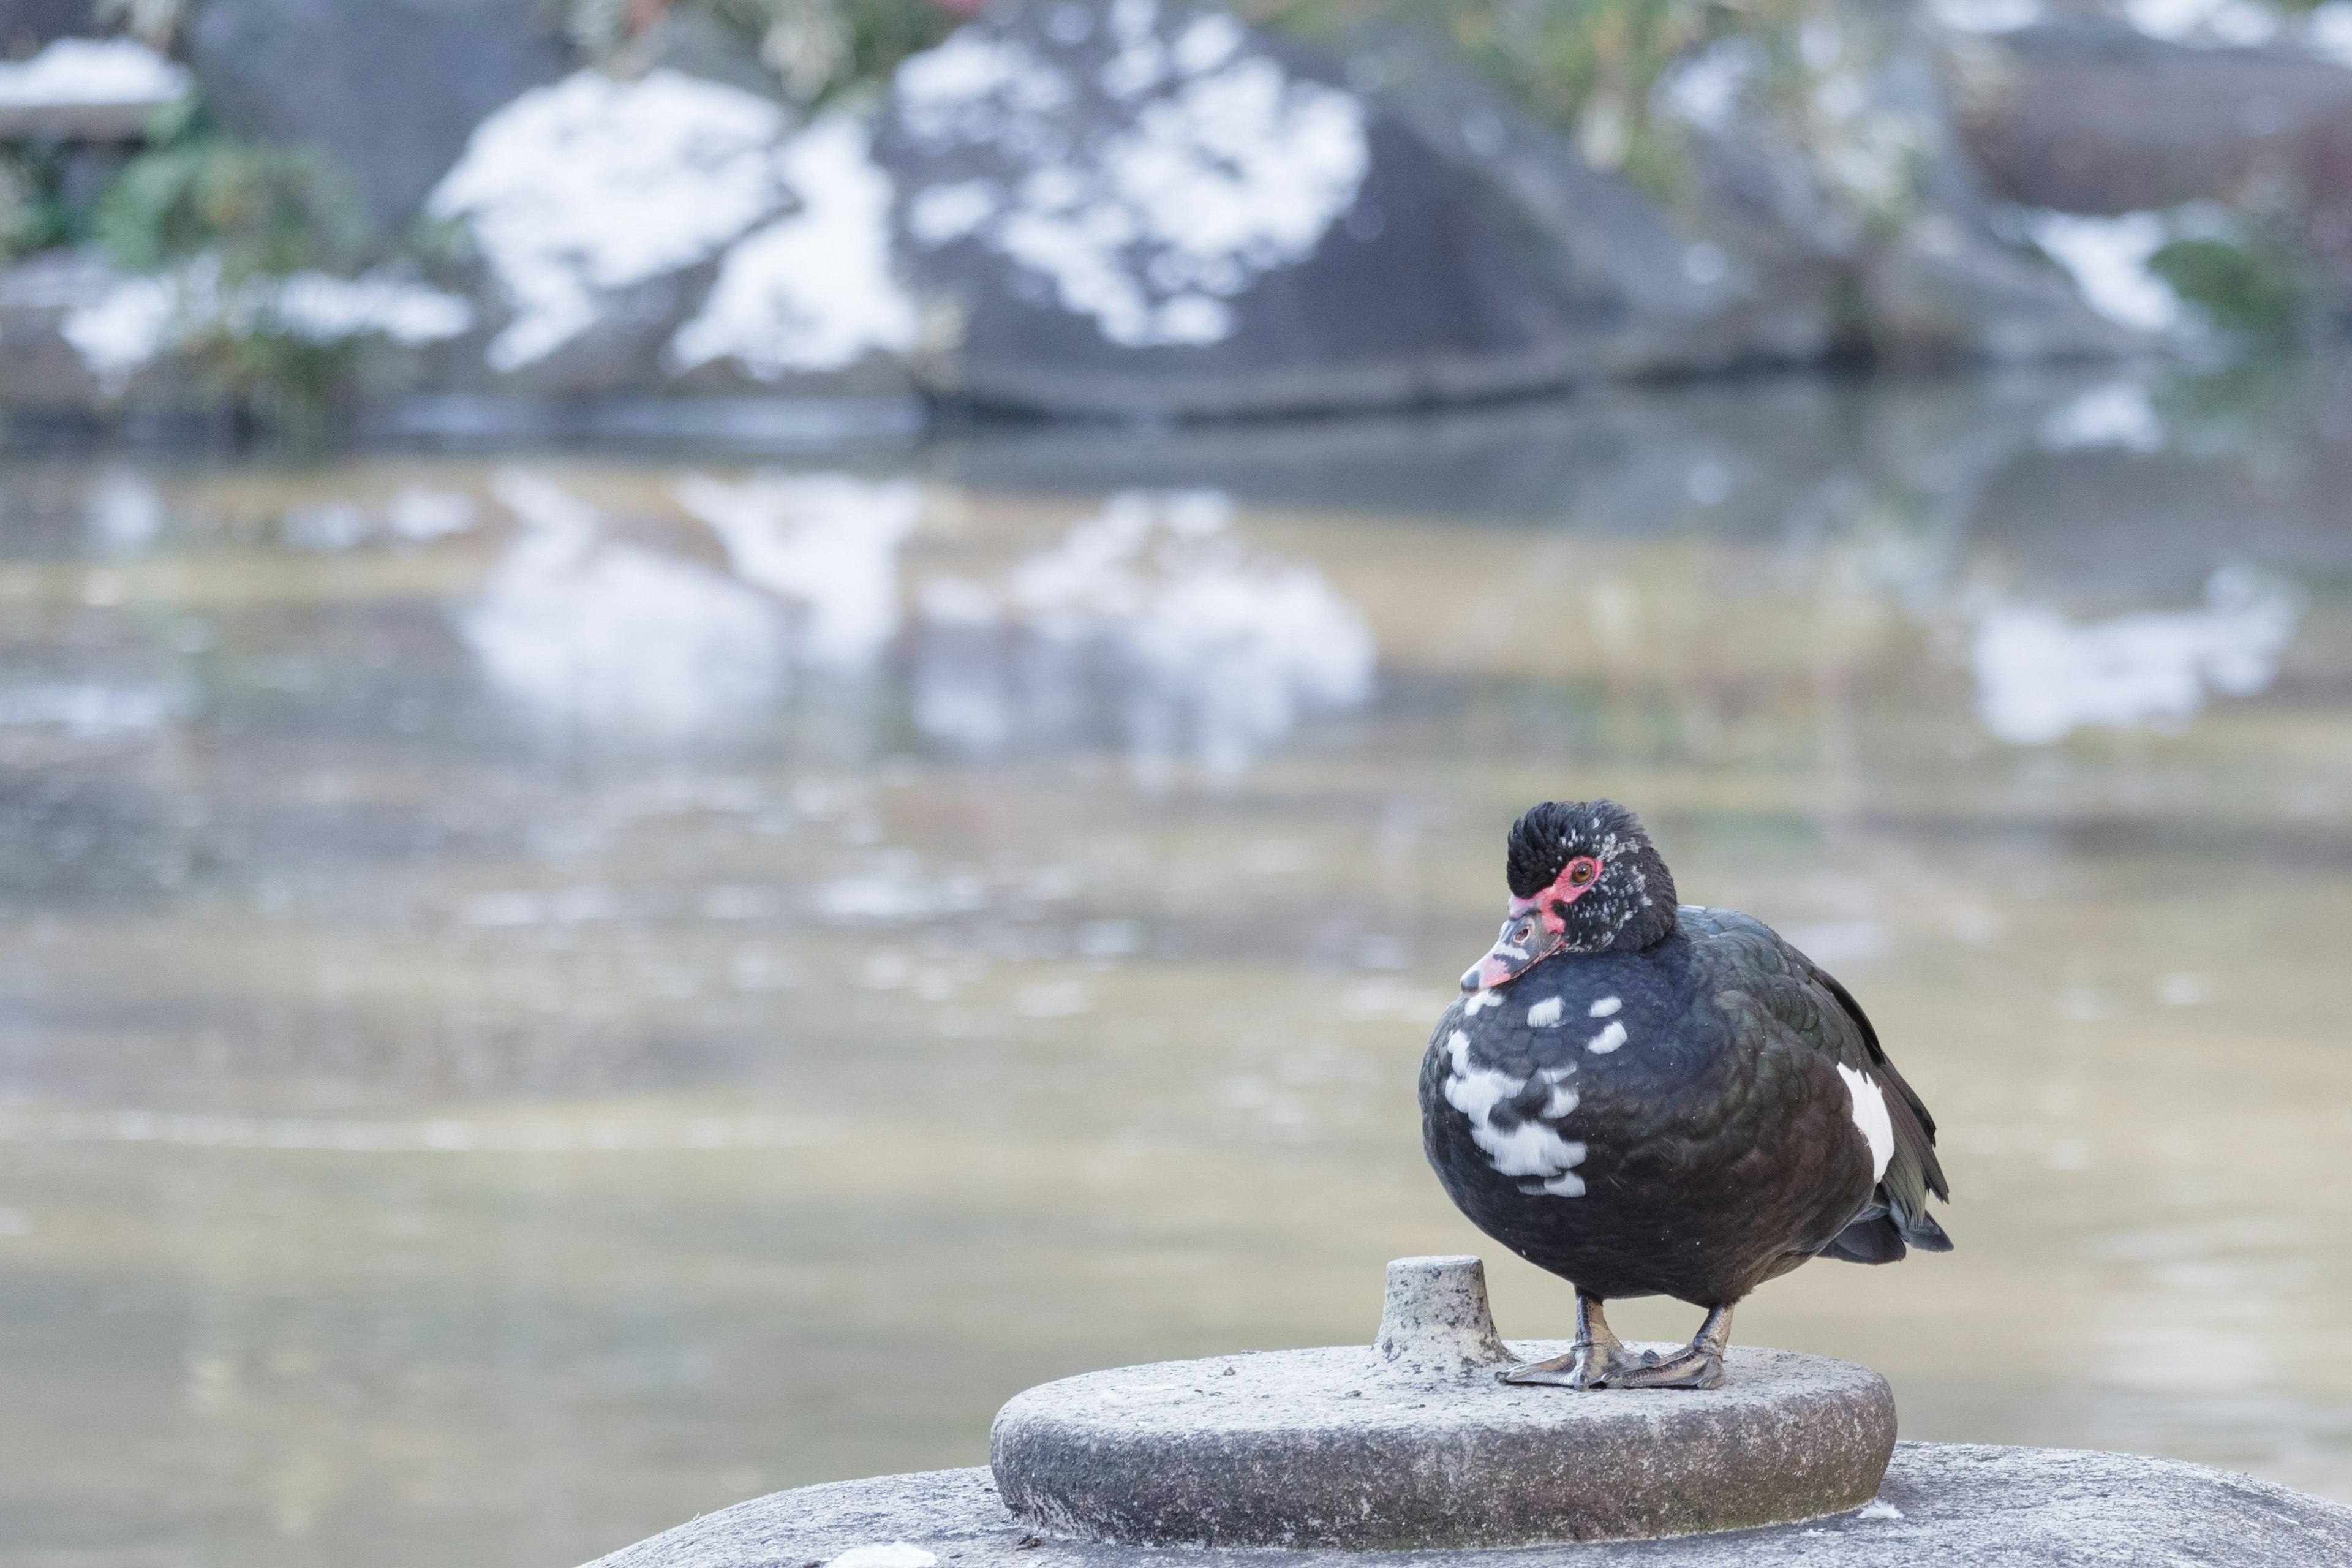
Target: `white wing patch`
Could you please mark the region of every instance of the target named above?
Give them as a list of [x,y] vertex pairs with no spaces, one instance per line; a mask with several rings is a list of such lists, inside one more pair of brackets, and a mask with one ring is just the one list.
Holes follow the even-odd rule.
[[1621,998],[1613,994],[1595,1000],[1589,1008],[1588,1016],[1595,1018],[1609,1017],[1619,1012],[1622,1005]]
[[1586,1042],[1586,1048],[1595,1054],[1611,1054],[1626,1043],[1628,1037],[1627,1031],[1622,1022],[1612,1020],[1601,1031]]
[[1884,1177],[1895,1148],[1891,1118],[1881,1087],[1865,1074],[1841,1063],[1836,1068],[1849,1091],[1852,1119],[1869,1146],[1873,1163],[1873,1180],[1874,1184]]
[[[1469,1120],[1473,1137],[1499,1175],[1538,1178],[1541,1191],[1559,1196],[1582,1196],[1586,1184],[1572,1169],[1586,1159],[1587,1144],[1564,1138],[1544,1121],[1528,1119],[1507,1130],[1495,1126],[1491,1120],[1494,1108],[1523,1091],[1527,1081],[1490,1068],[1472,1068],[1467,1058],[1469,1041],[1466,1032],[1457,1029],[1448,1038],[1451,1074],[1443,1089],[1447,1101]],[[1538,1075],[1551,1087],[1543,1115],[1549,1118],[1563,1117],[1575,1108],[1579,1095],[1561,1082],[1571,1069],[1548,1069]]]
[[1485,1008],[1502,1005],[1502,998],[1498,991],[1492,987],[1479,991],[1471,995],[1465,1005],[1465,1016],[1474,1016]]
[[1556,1027],[1560,1024],[1564,1012],[1564,1003],[1561,997],[1555,995],[1534,1004],[1528,1009],[1527,1023],[1529,1027],[1539,1028]]

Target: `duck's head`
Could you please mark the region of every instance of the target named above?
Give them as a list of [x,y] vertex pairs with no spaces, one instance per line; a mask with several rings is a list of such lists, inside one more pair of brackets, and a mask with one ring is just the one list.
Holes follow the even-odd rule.
[[1507,874],[1511,895],[1507,918],[1495,946],[1462,976],[1461,988],[1468,994],[1507,984],[1552,954],[1642,950],[1664,938],[1674,928],[1676,896],[1672,876],[1633,812],[1607,799],[1589,802],[1551,802],[1534,806],[1515,823],[1507,838]]

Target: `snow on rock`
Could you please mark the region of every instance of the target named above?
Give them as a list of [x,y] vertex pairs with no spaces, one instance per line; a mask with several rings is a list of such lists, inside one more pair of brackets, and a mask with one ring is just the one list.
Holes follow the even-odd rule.
[[1234,773],[1292,731],[1306,713],[1356,706],[1370,696],[1376,648],[1366,621],[1312,565],[1251,550],[1233,527],[1230,503],[1221,492],[1123,493],[1052,547],[1023,562],[994,586],[954,578],[932,578],[920,595],[930,652],[918,676],[917,723],[940,739],[979,749],[1001,744],[1021,732],[1066,731],[1078,721],[1076,689],[1089,679],[1112,682],[1126,746],[1139,773],[1150,780],[1188,754],[1214,773]]
[[2169,285],[2148,270],[2147,262],[2169,237],[2162,214],[2144,211],[2103,217],[2043,210],[2032,215],[2027,224],[2034,242],[2073,276],[2085,300],[2099,313],[2122,325],[2150,332],[2167,331],[2180,323],[2181,302]]
[[68,105],[158,105],[177,100],[187,91],[189,70],[131,38],[100,40],[68,37],[54,40],[26,61],[0,63],[0,107],[46,107]]
[[2138,613],[2079,626],[2047,607],[2011,605],[1995,607],[1979,621],[1972,653],[1979,713],[1994,734],[2015,744],[2047,744],[2084,726],[2179,726],[2200,709],[2209,691],[2250,696],[2269,685],[2300,617],[2302,599],[2293,587],[2245,567],[2221,569],[2208,581],[2201,610]]
[[1114,0],[1104,9],[1061,5],[1045,19],[1051,56],[1016,36],[1017,18],[977,22],[899,66],[890,110],[896,132],[932,166],[954,171],[908,193],[905,230],[917,246],[931,249],[970,240],[1000,254],[1065,310],[1090,319],[1106,341],[1127,348],[1216,342],[1233,332],[1232,300],[1268,271],[1304,262],[1354,201],[1370,165],[1364,107],[1347,90],[1295,76],[1228,16],[1163,11],[1156,0]]
[[706,259],[791,200],[775,147],[786,128],[782,110],[762,97],[664,68],[625,82],[589,69],[520,96],[477,127],[463,156],[427,199],[429,214],[465,222],[515,310],[515,319],[490,342],[487,359],[493,369],[510,372],[542,359],[595,323],[604,295]]
[[728,249],[713,289],[697,315],[676,333],[668,355],[672,369],[680,371],[730,357],[759,379],[846,368],[872,352],[903,353],[915,346],[916,306],[892,276],[889,221],[894,189],[888,176],[869,160],[867,128],[845,115],[832,115],[793,138],[778,153],[778,173],[799,203],[799,209],[754,231]]
[[803,613],[794,651],[799,661],[841,670],[870,666],[896,634],[900,621],[898,552],[919,522],[923,500],[919,484],[908,480],[871,482],[840,475],[762,476],[734,485],[695,475],[681,482],[678,492],[681,504],[717,533],[739,578],[792,604]]
[[136,371],[149,363],[169,344],[178,310],[179,290],[173,281],[158,276],[121,279],[95,301],[72,310],[60,325],[61,335],[109,394],[120,391]]

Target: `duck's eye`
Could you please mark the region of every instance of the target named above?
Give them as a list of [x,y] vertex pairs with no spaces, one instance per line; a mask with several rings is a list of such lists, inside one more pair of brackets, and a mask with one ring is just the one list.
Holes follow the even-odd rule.
[[1522,922],[1513,932],[1513,943],[1522,944],[1531,938],[1534,931],[1533,922]]
[[1592,882],[1598,872],[1598,863],[1588,858],[1580,858],[1569,866],[1566,879],[1571,887],[1585,887]]

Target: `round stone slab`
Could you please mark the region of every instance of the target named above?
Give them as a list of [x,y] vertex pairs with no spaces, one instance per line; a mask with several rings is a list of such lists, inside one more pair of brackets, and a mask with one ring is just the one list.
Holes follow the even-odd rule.
[[[1003,1407],[992,1434],[992,1467],[1004,1506],[1041,1533],[1133,1544],[1369,1549],[1501,1546],[1551,1542],[1664,1537],[1799,1521],[1859,1507],[1875,1496],[1895,1441],[1895,1405],[1885,1381],[1862,1366],[1778,1350],[1733,1348],[1718,1390],[1582,1391],[1500,1384],[1493,1365],[1409,1373],[1371,1348],[1341,1347],[1159,1363],[1081,1375],[1027,1390]],[[1526,1361],[1566,1352],[1566,1342],[1534,1342],[1508,1347]]]
[[[1611,1543],[1571,1543],[1444,1554],[1444,1568],[2053,1568],[2059,1564],[2228,1564],[2263,1568],[2342,1568],[2352,1560],[2352,1509],[2238,1475],[2179,1462],[2094,1452],[1901,1443],[1877,1497],[1860,1510],[1826,1519],[1730,1533]],[[1004,1510],[988,1470],[972,1468],[836,1483],[777,1493],[700,1517],[593,1564],[593,1568],[1269,1568],[1265,1552],[1125,1546],[1040,1535]],[[1314,1551],[1285,1554],[1278,1568],[1429,1568],[1432,1558]]]

